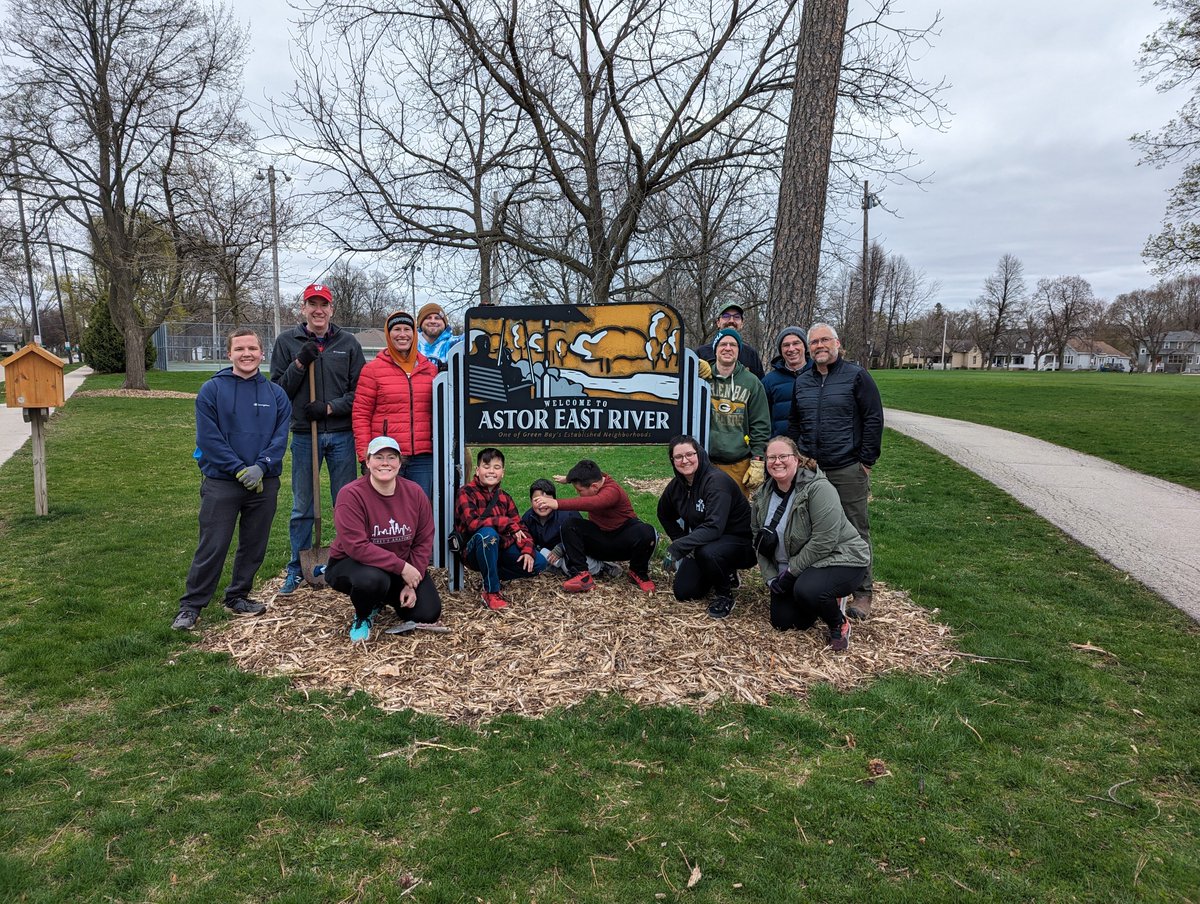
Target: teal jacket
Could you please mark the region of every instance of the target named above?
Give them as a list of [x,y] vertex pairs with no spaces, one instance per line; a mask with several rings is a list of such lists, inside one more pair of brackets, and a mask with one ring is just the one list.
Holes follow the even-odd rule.
[[[871,559],[870,548],[846,517],[837,491],[818,467],[816,472],[802,469],[797,472],[795,480],[795,500],[787,522],[784,534],[788,556],[788,570],[797,576],[809,567],[852,566],[867,566]],[[752,525],[756,533],[766,524],[768,506],[775,482],[770,476],[751,498]],[[769,582],[780,573],[774,557],[766,558],[760,554],[758,562],[764,581]]]
[[713,462],[727,464],[735,463],[750,457],[762,457],[771,435],[770,409],[766,393],[760,380],[742,364],[736,363],[730,377],[719,376],[714,365],[711,381],[711,411],[708,446],[709,457]]

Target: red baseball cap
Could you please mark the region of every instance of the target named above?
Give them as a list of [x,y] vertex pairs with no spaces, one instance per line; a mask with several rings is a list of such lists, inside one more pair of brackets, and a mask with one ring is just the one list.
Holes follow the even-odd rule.
[[322,298],[331,304],[333,303],[332,294],[328,286],[321,284],[312,284],[304,289],[303,296],[303,300],[306,301],[314,297]]

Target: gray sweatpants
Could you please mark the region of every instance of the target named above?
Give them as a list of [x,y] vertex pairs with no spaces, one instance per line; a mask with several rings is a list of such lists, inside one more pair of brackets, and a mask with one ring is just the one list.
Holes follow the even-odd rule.
[[[846,516],[869,546],[871,542],[868,503],[870,492],[870,478],[863,470],[861,465],[857,463],[848,467],[825,471],[826,477],[838,492]],[[856,592],[861,593],[871,593],[873,585],[873,551],[872,563],[868,565],[865,575]]]
[[180,609],[200,610],[211,600],[221,576],[236,525],[240,531],[230,583],[225,591],[224,602],[229,603],[250,593],[256,574],[264,559],[275,511],[280,482],[278,477],[264,477],[262,494],[245,489],[238,481],[203,477],[200,488],[199,543],[187,577],[186,590],[179,603]]

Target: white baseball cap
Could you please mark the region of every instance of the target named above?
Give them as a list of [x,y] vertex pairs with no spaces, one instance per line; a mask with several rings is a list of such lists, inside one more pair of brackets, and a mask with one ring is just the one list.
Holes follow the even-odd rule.
[[393,450],[401,455],[401,451],[396,440],[388,436],[378,436],[371,440],[367,448],[368,455],[372,455],[387,449]]

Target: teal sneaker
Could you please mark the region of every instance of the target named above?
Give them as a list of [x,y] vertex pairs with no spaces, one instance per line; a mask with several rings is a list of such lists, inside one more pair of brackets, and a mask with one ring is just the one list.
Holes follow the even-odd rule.
[[302,575],[288,572],[285,581],[277,593],[283,595],[289,595],[295,592],[299,587],[302,581]]
[[356,643],[366,641],[369,636],[371,625],[371,618],[359,618],[355,617],[349,632],[351,643]]

